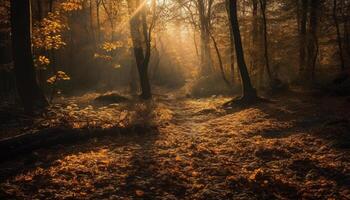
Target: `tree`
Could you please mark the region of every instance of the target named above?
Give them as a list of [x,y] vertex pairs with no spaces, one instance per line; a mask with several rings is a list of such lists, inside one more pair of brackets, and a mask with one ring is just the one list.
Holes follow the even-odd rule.
[[265,63],[267,71],[268,76],[270,80],[270,81],[274,79],[271,71],[269,58],[268,47],[267,29],[266,12],[266,4],[267,4],[266,0],[259,0],[260,4],[261,11],[263,19],[263,27],[264,45],[264,53]]
[[[230,66],[232,78],[232,82],[235,83],[235,51],[233,34],[232,30],[231,23],[229,23],[229,28],[230,32],[229,37],[230,35]],[[229,1],[227,0],[225,1],[226,5],[225,4],[227,16],[231,15],[230,14],[229,7]]]
[[319,8],[321,3],[320,0],[311,0],[310,5],[309,22],[307,47],[308,54],[307,58],[307,62],[306,79],[307,81],[310,77],[312,81],[313,79],[314,81],[315,74],[316,60],[317,60],[319,48],[318,43],[318,38],[317,34],[319,21]]
[[339,55],[341,67],[341,70],[344,71],[345,69],[345,63],[343,53],[343,48],[341,36],[339,24],[337,14],[337,0],[334,0],[333,3],[333,17],[336,29],[337,35],[337,40],[339,51]]
[[[177,3],[183,8],[185,12],[188,16],[187,17],[195,29],[199,29],[200,37],[200,62],[201,68],[200,75],[205,76],[209,75],[213,71],[212,66],[212,59],[209,42],[210,43],[211,20],[212,18],[212,9],[214,4],[214,0],[193,0],[189,1],[185,0],[176,0]],[[197,44],[196,45],[197,48]]]
[[279,88],[283,86],[282,81],[277,77],[276,73],[274,73],[271,71],[269,54],[268,39],[267,25],[266,12],[267,0],[259,0],[260,4],[263,22],[263,28],[264,46],[264,52],[265,64],[267,71],[268,76],[270,81],[270,87],[275,89]]
[[102,7],[103,7],[106,13],[108,20],[110,24],[111,32],[111,41],[113,42],[115,40],[114,19],[113,6],[111,5],[112,1],[109,1],[109,9],[108,9],[105,1],[103,0],[100,2],[102,3]]
[[214,2],[213,0],[206,0],[208,1],[202,0],[197,0],[196,4],[197,6],[199,17],[201,45],[201,64],[202,70],[201,74],[204,75],[208,75],[211,71],[211,56],[209,44],[210,32],[210,27],[211,9]]
[[95,0],[96,6],[96,13],[97,29],[97,41],[100,42],[101,40],[101,29],[100,14],[100,7],[102,0]]
[[153,25],[153,21],[149,28],[147,24],[146,7],[146,1],[140,2],[140,0],[136,0],[132,1],[128,1],[129,9],[133,11],[132,15],[131,13],[130,27],[132,42],[133,42],[134,54],[139,74],[141,90],[142,90],[141,98],[146,99],[150,99],[152,96],[150,83],[148,75],[148,65],[150,60],[151,52],[151,33],[154,23]]
[[258,18],[258,0],[252,0],[252,27],[251,31],[252,39],[252,44],[250,52],[251,59],[252,65],[252,70],[254,70],[258,71],[259,75],[258,73],[259,77],[261,75],[260,71],[258,67],[259,65],[258,61],[261,59],[259,59],[260,55],[260,52],[262,52],[260,48],[259,35],[260,31],[259,26],[260,24]]
[[245,61],[242,43],[241,37],[238,20],[237,17],[237,0],[229,0],[229,12],[230,16],[229,16],[234,37],[235,46],[236,52],[237,63],[240,71],[242,83],[243,93],[242,100],[245,100],[250,101],[256,99],[257,96],[255,88],[253,88],[247,68]]
[[226,77],[224,68],[221,54],[216,41],[213,35],[209,32],[209,34],[212,40],[215,50],[219,63],[219,66],[222,77],[224,81],[227,85],[229,88],[231,85],[229,81]]
[[31,19],[30,0],[11,0],[11,21],[12,43],[13,51],[14,69],[16,80],[17,89],[22,102],[23,106],[26,111],[31,113],[44,108],[48,105],[48,103],[43,93],[39,87],[37,81],[33,60],[32,56],[31,37]]
[[305,69],[305,65],[306,57],[305,59],[306,51],[306,35],[307,27],[306,29],[307,23],[307,16],[308,10],[307,12],[308,4],[308,0],[301,0],[301,6],[300,10],[298,14],[300,19],[299,20],[299,62],[299,72],[301,76],[302,74]]

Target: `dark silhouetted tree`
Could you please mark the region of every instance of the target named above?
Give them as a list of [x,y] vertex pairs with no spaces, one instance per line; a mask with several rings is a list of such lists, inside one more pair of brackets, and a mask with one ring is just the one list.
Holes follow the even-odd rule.
[[236,52],[237,62],[240,72],[242,81],[243,93],[242,99],[245,100],[252,100],[256,98],[257,96],[255,88],[253,88],[247,68],[245,61],[242,43],[241,37],[238,20],[237,17],[237,0],[229,0],[229,12],[230,16],[229,16],[234,37],[235,46]]
[[301,76],[304,72],[305,68],[306,56],[305,58],[306,52],[306,43],[307,23],[308,5],[308,0],[301,0],[301,3],[298,15],[299,15],[299,72]]
[[28,112],[33,112],[41,109],[47,106],[48,103],[43,93],[39,87],[37,81],[33,60],[32,54],[31,39],[31,13],[30,0],[11,0],[11,20],[12,42],[13,50],[14,70],[16,78],[16,83],[18,92],[25,110]]
[[310,4],[309,23],[308,33],[307,38],[308,38],[307,45],[307,50],[308,54],[307,59],[307,65],[306,76],[306,80],[314,80],[315,76],[316,61],[318,56],[319,47],[318,42],[318,37],[317,33],[319,24],[319,14],[320,4],[321,4],[320,0],[311,0]]
[[341,67],[341,70],[344,71],[345,69],[345,63],[343,53],[343,46],[341,36],[339,23],[337,15],[337,0],[334,0],[333,3],[333,17],[336,29],[337,36],[337,40],[339,51],[339,55]]
[[129,9],[136,13],[132,13],[130,23],[131,35],[133,43],[134,53],[139,74],[141,90],[142,90],[141,98],[146,99],[150,99],[152,96],[150,83],[148,75],[148,65],[150,60],[151,50],[151,36],[152,24],[148,28],[147,22],[146,3],[141,3],[140,0],[133,1],[128,1]]

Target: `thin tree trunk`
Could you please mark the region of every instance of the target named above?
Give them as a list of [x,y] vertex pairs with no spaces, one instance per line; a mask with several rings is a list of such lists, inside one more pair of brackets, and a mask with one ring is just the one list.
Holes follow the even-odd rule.
[[201,45],[201,68],[202,66],[201,73],[203,75],[207,75],[210,73],[211,69],[211,58],[209,44],[209,35],[208,31],[209,29],[208,24],[208,20],[206,16],[206,14],[204,2],[203,0],[197,0],[198,9],[200,25]]
[[110,23],[111,29],[111,41],[114,41],[114,24],[113,20],[112,15],[108,10],[105,4],[104,0],[102,0],[102,5],[107,15],[108,19]]
[[257,57],[259,52],[258,47],[258,0],[253,0],[252,19],[252,46],[251,51],[252,67],[250,67],[254,70],[257,70],[257,62],[258,58]]
[[300,21],[299,40],[299,73],[301,76],[304,72],[305,68],[306,57],[305,59],[306,53],[306,32],[307,18],[307,14],[308,0],[301,0],[300,16]]
[[93,6],[92,1],[94,0],[89,0],[89,12],[90,20],[89,18],[90,23],[91,35],[93,42],[93,43],[96,47],[96,43],[95,32],[93,22]]
[[[317,34],[318,26],[319,8],[320,4],[319,0],[311,0],[310,11],[310,17],[308,41],[308,66],[307,75],[306,79],[309,78],[313,81],[315,77],[316,59],[317,61],[318,53],[318,39]],[[311,77],[307,77],[310,76],[311,74]]]
[[241,76],[242,81],[243,93],[243,99],[255,99],[256,97],[256,90],[253,88],[247,68],[245,61],[243,50],[238,20],[237,17],[237,0],[229,0],[230,20],[230,21],[232,25],[232,32],[233,30],[235,44],[237,61]]
[[16,78],[16,83],[18,92],[25,110],[31,113],[46,107],[48,103],[43,93],[39,87],[37,81],[34,65],[32,57],[31,38],[31,15],[30,0],[11,0],[11,22],[12,42],[13,54],[14,66],[14,70]]
[[343,17],[344,23],[343,27],[345,28],[343,28],[344,34],[344,43],[345,49],[347,54],[346,54],[349,59],[350,55],[350,45],[349,28],[350,24],[349,23],[349,16],[344,14],[343,12]]
[[344,40],[343,38],[344,50],[344,54],[343,56],[348,59],[345,59],[345,62],[346,64],[348,60],[349,62],[350,54],[350,45],[349,30],[349,26],[350,26],[349,22],[349,18],[350,4],[345,2],[347,0],[341,0],[340,3],[341,3],[342,13],[343,28],[343,32]]
[[264,44],[264,53],[265,63],[268,75],[271,82],[273,79],[272,73],[271,71],[269,58],[268,47],[267,25],[266,18],[266,0],[260,0],[260,5],[262,13],[263,21]]
[[339,56],[341,64],[341,70],[344,71],[345,69],[345,64],[343,54],[343,49],[340,30],[338,19],[337,16],[337,0],[334,0],[333,3],[333,17],[336,29],[337,35],[337,40],[339,51]]
[[[50,0],[49,5],[49,11],[52,12],[53,12],[53,1],[55,0]],[[39,1],[40,1],[41,0],[39,0]]]
[[223,64],[221,55],[215,39],[211,33],[209,31],[209,34],[213,42],[214,46],[217,56],[219,63],[219,65],[222,77],[225,82],[230,89],[231,85],[227,78],[226,77]]
[[39,23],[41,21],[43,17],[42,18],[43,13],[42,8],[42,1],[38,0],[37,2],[38,12],[38,16],[37,14],[38,18]]
[[101,32],[100,28],[101,30],[100,17],[100,4],[101,0],[96,0],[96,12],[97,28],[97,42],[100,42],[101,40]]

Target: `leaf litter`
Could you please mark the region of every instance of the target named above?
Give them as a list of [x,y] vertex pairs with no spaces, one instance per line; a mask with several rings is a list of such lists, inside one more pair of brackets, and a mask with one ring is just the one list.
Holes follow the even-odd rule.
[[[79,144],[67,146],[63,145],[37,151],[26,157],[18,158],[1,164],[0,197],[24,199],[350,199],[350,166],[349,147],[343,141],[342,146],[337,145],[340,140],[349,139],[348,112],[340,112],[347,108],[344,99],[330,99],[334,106],[330,109],[320,100],[310,97],[297,98],[295,95],[277,97],[273,103],[261,104],[248,108],[235,108],[231,110],[223,110],[218,107],[228,98],[190,99],[165,99],[159,98],[147,103],[133,102],[133,106],[120,104],[101,107],[87,106],[82,109],[79,102],[59,107],[64,110],[53,115],[50,122],[43,120],[51,126],[64,124],[73,128],[84,126],[91,127],[101,126],[105,128],[117,124],[121,125],[129,123],[155,123],[159,130],[158,134],[131,135],[93,139]],[[64,120],[67,116],[74,120]],[[19,165],[23,166],[18,170]]]

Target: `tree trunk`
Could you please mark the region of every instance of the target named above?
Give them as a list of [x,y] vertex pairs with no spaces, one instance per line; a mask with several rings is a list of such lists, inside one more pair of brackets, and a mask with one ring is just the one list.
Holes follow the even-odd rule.
[[[53,12],[53,6],[54,0],[50,0],[49,5],[49,11],[52,12]],[[41,0],[39,0],[39,1],[40,1]]]
[[267,73],[269,77],[270,81],[274,81],[272,80],[274,79],[271,71],[269,58],[268,47],[267,29],[266,14],[266,0],[260,0],[260,4],[263,20],[263,28],[264,46],[264,55],[265,63],[267,71]]
[[203,0],[198,0],[198,9],[200,25],[201,48],[201,74],[204,75],[208,75],[211,71],[211,58],[209,44],[209,36],[208,29],[209,31],[208,23],[208,19],[207,19],[205,6]]
[[96,0],[96,13],[97,29],[97,42],[99,43],[101,40],[101,30],[100,15],[100,6],[101,0]]
[[[232,83],[235,83],[235,59],[234,40],[231,24],[229,24],[230,28],[229,26],[230,34],[230,67],[232,79]],[[229,7],[229,2],[230,1],[226,0],[226,10],[228,17],[230,16]]]
[[142,84],[141,83],[142,91],[141,97],[144,99],[150,99],[152,96],[151,92],[151,88],[149,79],[148,70],[151,54],[151,26],[149,29],[147,23],[146,3],[141,11],[141,13],[142,19],[141,17],[142,24],[143,36],[145,44],[145,56],[142,64],[142,68],[139,71]]
[[41,130],[33,133],[32,132],[24,133],[18,136],[13,137],[0,140],[0,157],[1,161],[12,159],[17,156],[22,156],[26,154],[30,153],[35,150],[50,147],[54,145],[61,144],[66,144],[64,145],[73,144],[94,138],[101,138],[105,137],[126,135],[135,134],[153,133],[157,133],[157,127],[152,126],[143,124],[134,124],[126,127],[118,127],[116,126],[108,129],[98,128],[75,129],[63,128],[53,128]]
[[[343,25],[344,44],[345,48],[346,56],[348,59],[346,60],[350,61],[348,60],[350,56],[350,46],[349,29],[349,25],[350,27],[349,20],[349,13],[345,14],[345,13],[343,10],[342,17],[344,22]],[[344,8],[346,11],[350,9]]]
[[94,0],[90,0],[89,3],[89,17],[90,25],[91,33],[91,37],[93,41],[93,43],[96,47],[97,46],[96,43],[95,32],[93,22],[93,6],[92,1]]
[[339,24],[337,16],[337,0],[334,0],[333,3],[333,17],[336,29],[337,35],[337,40],[339,51],[339,56],[341,64],[341,70],[344,71],[345,69],[345,65],[343,53],[343,49],[341,36]]
[[299,39],[299,73],[300,75],[304,73],[305,67],[306,57],[305,59],[306,51],[306,34],[307,16],[308,0],[301,0],[300,17]]
[[243,93],[243,99],[248,99],[248,100],[257,98],[256,97],[256,92],[255,88],[253,88],[247,68],[245,61],[243,49],[240,32],[237,16],[237,0],[229,0],[230,20],[234,37],[237,61],[241,76],[242,81]]
[[258,64],[259,45],[258,44],[258,5],[258,0],[253,0],[252,3],[253,3],[252,16],[252,34],[251,32],[252,38],[252,44],[251,53],[252,67],[251,65],[252,70],[257,70]]
[[[132,17],[130,21],[130,27],[131,35],[133,43],[134,53],[138,70],[140,80],[141,92],[142,90],[141,98],[145,99],[149,99],[152,97],[150,84],[148,74],[148,66],[150,58],[151,42],[150,40],[151,36],[150,31],[147,26],[146,12],[145,8],[138,10]],[[134,10],[139,7],[146,5],[141,5],[139,0],[135,0],[135,8],[132,1],[128,1],[128,3],[130,10]],[[144,40],[145,44],[142,43],[142,40]],[[144,50],[144,45],[145,47],[145,53]],[[142,33],[140,32],[142,28]]]
[[113,42],[115,38],[114,33],[115,29],[114,31],[114,23],[112,13],[109,12],[107,7],[104,1],[104,0],[101,1],[101,2],[104,9],[107,15],[109,23],[110,23],[111,31],[111,41]]
[[147,68],[143,66],[142,68],[139,68],[139,74],[141,86],[142,93],[141,94],[141,98],[146,100],[151,98],[152,97],[150,83],[148,73],[148,68]]
[[225,82],[230,89],[231,85],[227,78],[226,77],[224,68],[221,55],[215,39],[213,35],[209,32],[209,34],[213,42],[214,46],[217,56],[219,63],[219,65],[222,77]]
[[230,28],[230,66],[232,78],[232,83],[235,83],[235,51],[234,42],[234,38],[232,30],[232,28]]
[[42,20],[43,16],[41,15],[43,15],[42,2],[43,1],[38,0],[37,3],[37,10],[38,8],[37,13],[37,20],[40,22]]
[[39,87],[37,81],[33,60],[32,56],[31,39],[31,15],[30,0],[11,0],[11,20],[12,42],[13,54],[14,66],[14,70],[16,78],[16,83],[18,92],[25,110],[30,113],[37,111],[46,107],[48,103],[43,93]]
[[312,82],[313,81],[315,77],[316,59],[317,61],[319,47],[318,46],[318,39],[317,35],[319,15],[319,10],[320,4],[319,0],[311,0],[310,9],[310,17],[308,39],[307,46],[308,44],[308,60],[307,65],[308,67],[305,79],[307,80],[311,78]]

